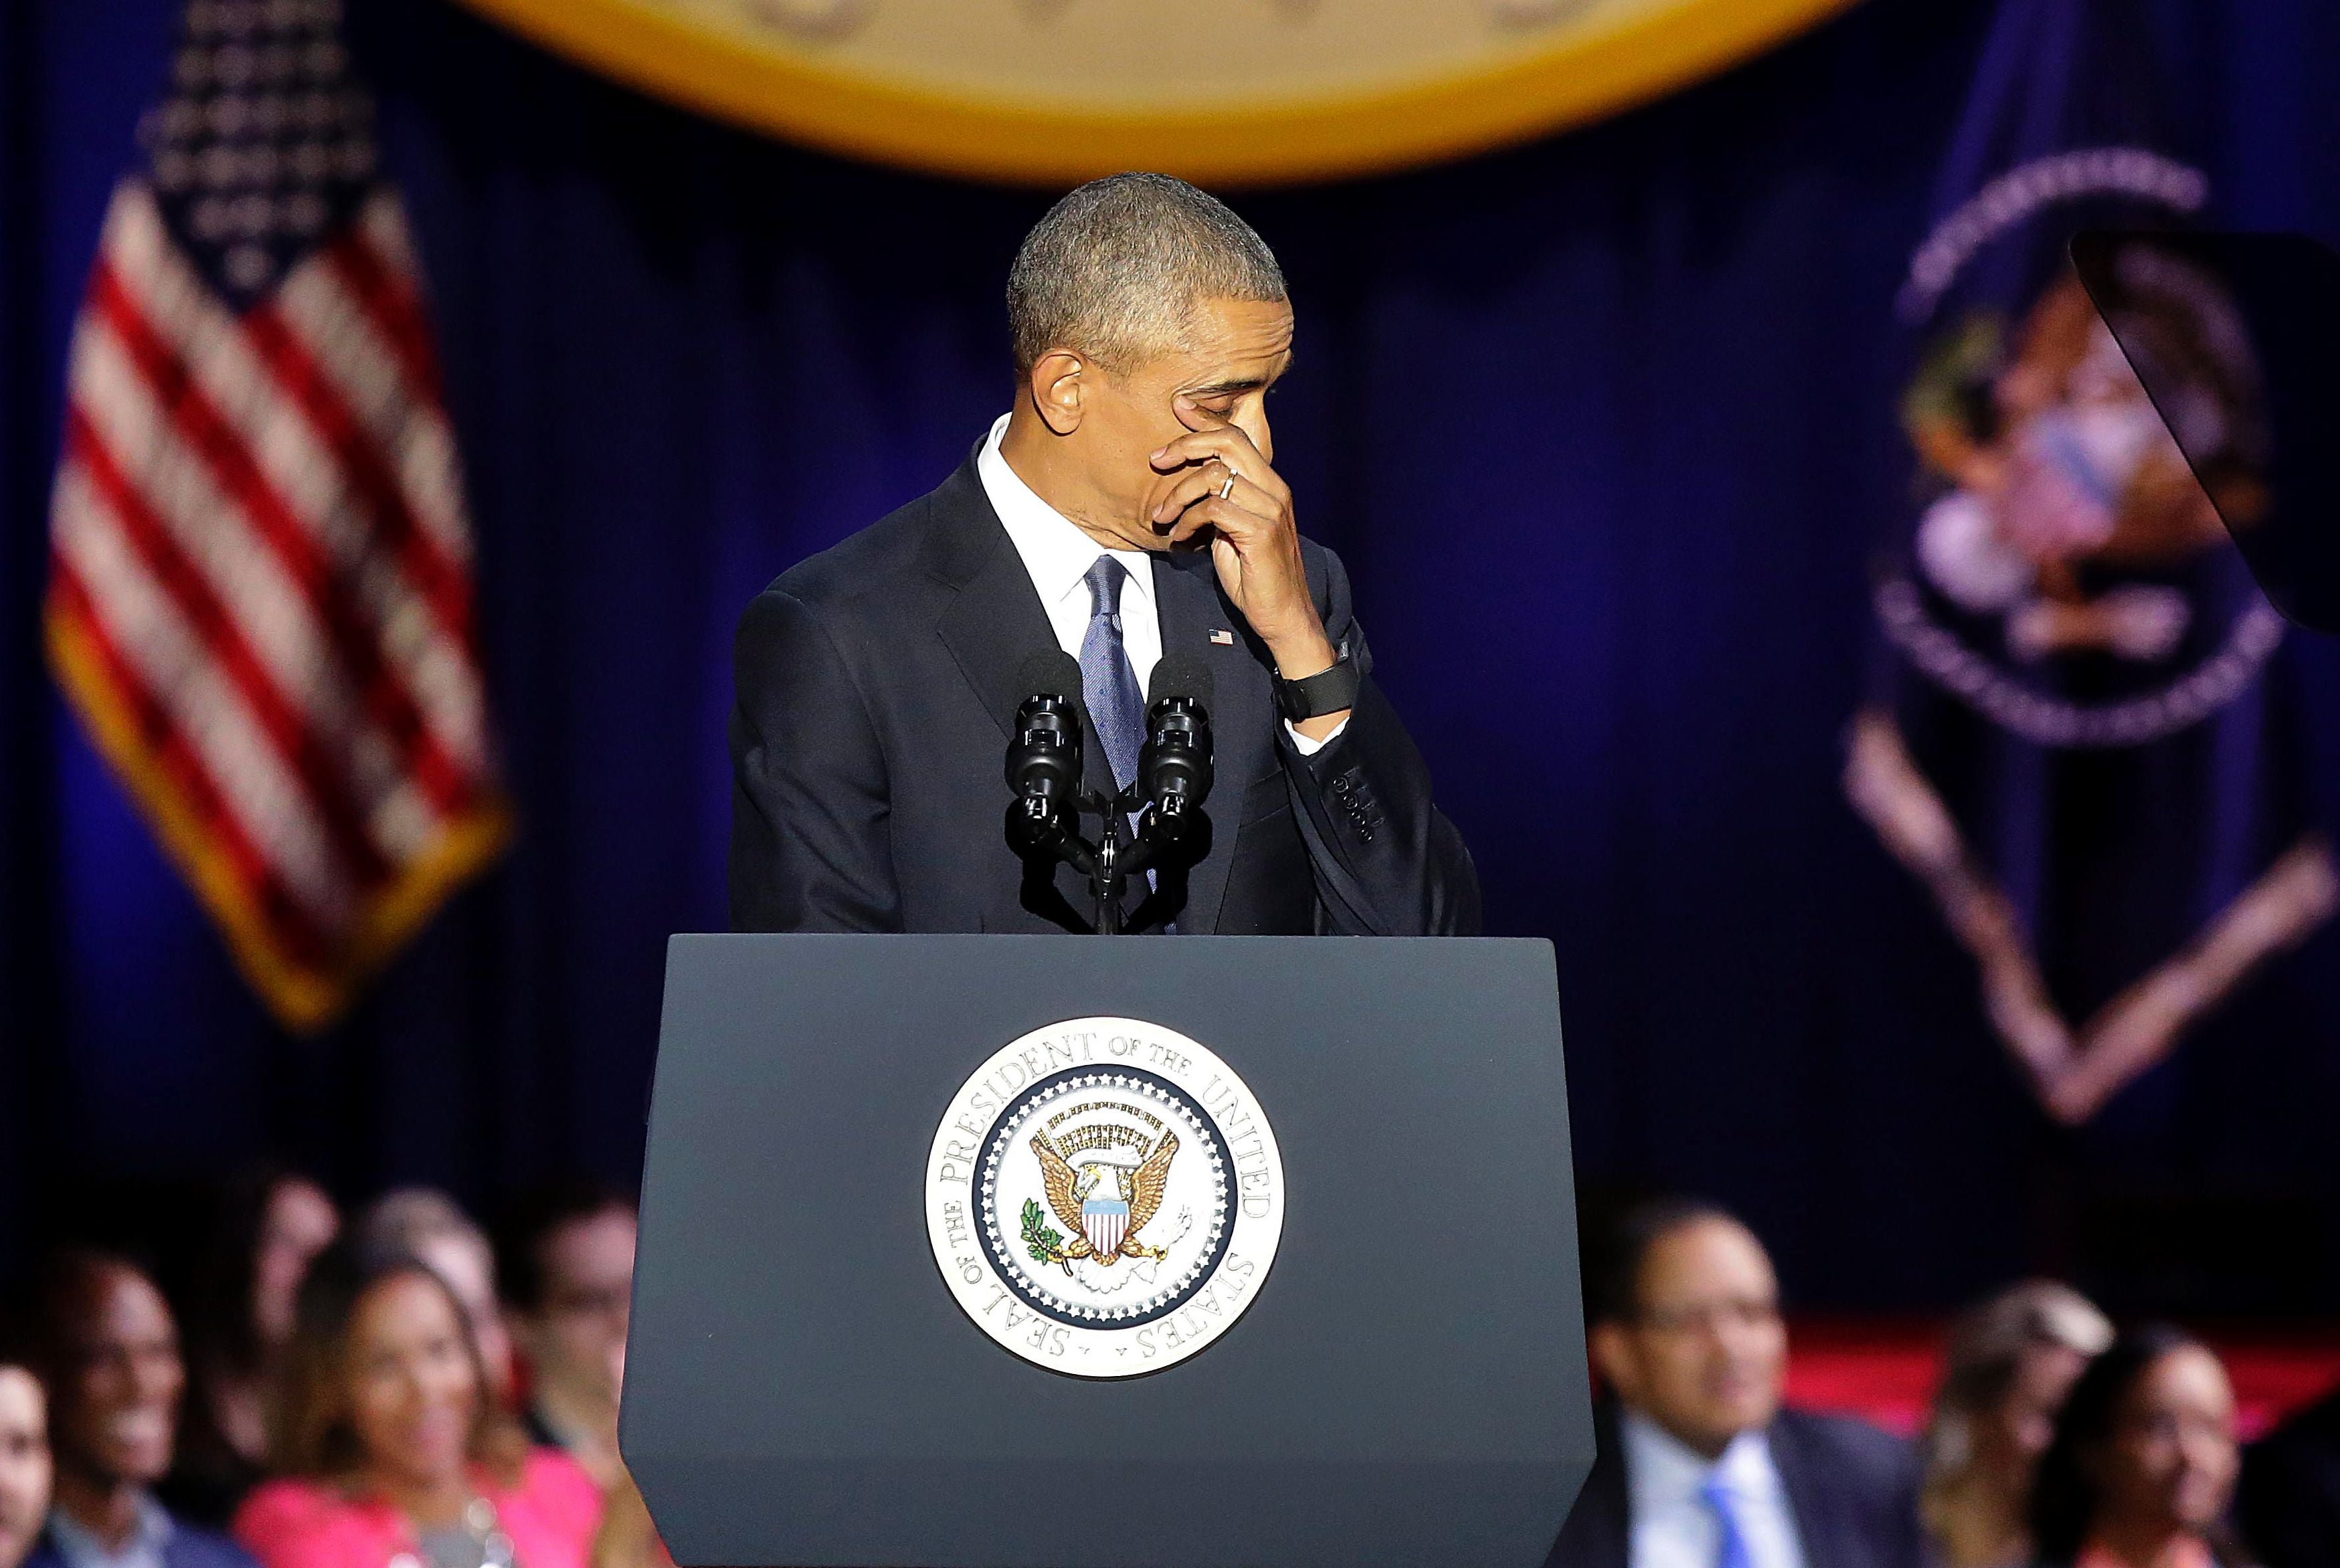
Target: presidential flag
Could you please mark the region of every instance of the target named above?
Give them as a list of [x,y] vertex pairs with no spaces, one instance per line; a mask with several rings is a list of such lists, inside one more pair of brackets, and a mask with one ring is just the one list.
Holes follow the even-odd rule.
[[[2268,432],[2242,339],[2197,282],[2174,272],[2132,276],[2114,315],[2133,341],[2149,343],[2174,393],[2159,409],[2069,263],[2072,236],[2092,229],[2166,231],[2216,221],[2217,192],[2185,155],[2147,15],[2127,0],[2000,0],[1938,183],[1938,217],[1912,253],[1899,301],[1912,360],[1900,407],[1913,468],[1909,512],[1894,516],[1871,597],[1883,666],[1850,735],[1846,788],[1885,846],[1919,876],[1976,965],[1983,1015],[2051,1117],[2077,1126],[2166,1063],[2246,983],[2340,912],[2340,863],[2309,812],[2303,711],[2276,664],[2285,630],[2228,537],[2218,510],[2265,490]],[[2125,1138],[2153,1125],[2170,1137],[2178,1095],[2136,1095]],[[2162,419],[2181,407],[2200,459],[2197,472]]]
[[53,497],[46,635],[55,672],[85,726],[220,928],[243,972],[284,1024],[307,1031],[327,1023],[454,887],[494,856],[508,829],[491,754],[476,640],[470,527],[415,257],[397,197],[378,178],[372,103],[352,73],[336,0],[192,0],[183,12],[168,93],[144,126],[144,162],[114,192],[72,344],[62,453]]

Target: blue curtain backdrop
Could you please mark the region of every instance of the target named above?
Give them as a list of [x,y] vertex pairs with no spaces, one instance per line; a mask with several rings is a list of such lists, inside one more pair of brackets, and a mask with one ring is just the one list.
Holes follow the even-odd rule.
[[[1580,1168],[1589,1181],[1689,1184],[1742,1206],[1808,1303],[1944,1304],[2022,1267],[2079,1266],[2132,1301],[2245,1310],[2340,1302],[2340,943],[2327,932],[2138,1088],[2175,1109],[2058,1134],[2034,1110],[1980,1018],[1970,965],[1840,798],[1841,732],[1863,685],[1869,557],[1909,499],[1891,309],[1989,17],[1973,3],[1875,0],[1805,40],[1677,98],[1575,135],[1407,176],[1236,199],[1284,259],[1300,311],[1299,369],[1272,409],[1305,528],[1345,554],[1390,687],[1481,861],[1492,929],[1558,942]],[[105,200],[164,72],[173,0],[0,0],[0,1255],[21,1247],[69,1188],[166,1186],[273,1150],[359,1194],[390,1180],[435,1180],[483,1202],[552,1168],[637,1169],[666,934],[723,924],[729,636],[738,610],[776,572],[937,482],[1007,398],[1000,287],[1012,246],[1048,199],[851,166],[717,126],[598,82],[437,0],[352,0],[354,41],[382,100],[385,153],[420,231],[476,514],[491,689],[524,833],[501,869],[457,899],[343,1027],[312,1041],[280,1036],[55,695],[38,659],[37,612],[64,350]],[[2229,222],[2340,234],[2340,15],[2324,0],[2168,0],[2146,9]],[[2325,818],[2340,800],[2340,653],[2294,640],[2283,676],[2306,693]]]

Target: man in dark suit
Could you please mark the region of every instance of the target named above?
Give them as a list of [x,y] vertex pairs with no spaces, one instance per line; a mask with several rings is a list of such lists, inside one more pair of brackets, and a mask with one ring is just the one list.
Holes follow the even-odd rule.
[[160,1291],[134,1263],[109,1252],[72,1250],[52,1259],[35,1295],[30,1362],[47,1391],[55,1496],[45,1530],[23,1568],[256,1568],[249,1555],[229,1540],[174,1516],[154,1498],[153,1488],[170,1468],[185,1375],[174,1320]]
[[1900,1440],[1858,1421],[1781,1409],[1787,1346],[1773,1271],[1760,1243],[1733,1217],[1710,1205],[1669,1200],[1631,1210],[1619,1226],[1605,1264],[1590,1271],[1591,1350],[1613,1395],[1597,1407],[1597,1463],[1548,1561],[1547,1568],[1917,1568],[1921,1557],[1914,1456]]
[[[1206,807],[1212,828],[1184,859],[1160,867],[1153,924],[1187,932],[1469,934],[1479,927],[1478,883],[1461,837],[1435,807],[1423,759],[1371,676],[1373,663],[1339,559],[1298,535],[1290,489],[1274,469],[1264,397],[1290,362],[1294,316],[1277,264],[1258,235],[1220,202],[1180,181],[1130,173],[1081,186],[1053,208],[1023,243],[1010,274],[1007,305],[1018,380],[1013,407],[942,487],[785,574],[747,608],[735,643],[734,807],[729,866],[733,926],[748,931],[1041,932],[1074,926],[1087,886],[1066,867],[1027,872],[1005,842],[1003,756],[1028,659],[1056,648],[1078,659],[1086,709],[1087,783],[1106,794],[1132,784],[1145,732],[1148,676],[1163,660],[1199,661],[1210,671],[1217,784]],[[1127,904],[1145,909],[1146,882],[1133,878]]]

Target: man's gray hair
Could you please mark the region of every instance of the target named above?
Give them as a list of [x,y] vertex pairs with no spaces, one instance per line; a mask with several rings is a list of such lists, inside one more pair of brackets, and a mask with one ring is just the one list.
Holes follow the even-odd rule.
[[1184,342],[1200,301],[1221,299],[1277,303],[1289,298],[1283,274],[1265,242],[1225,203],[1184,181],[1155,173],[1126,173],[1090,182],[1063,197],[1026,235],[1010,269],[1006,299],[1016,369],[1022,373],[1051,349],[1073,349],[1117,371]]

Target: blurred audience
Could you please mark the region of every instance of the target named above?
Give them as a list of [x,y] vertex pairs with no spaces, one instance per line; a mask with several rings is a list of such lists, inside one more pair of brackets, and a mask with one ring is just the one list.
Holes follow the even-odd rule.
[[254,1491],[236,1515],[236,1534],[270,1568],[586,1568],[601,1511],[601,1494],[581,1466],[559,1451],[534,1447],[493,1395],[481,1343],[456,1291],[431,1263],[411,1250],[374,1244],[378,1209],[356,1238],[336,1243],[316,1258],[302,1287],[272,1428],[272,1480]]
[[2073,1386],[2038,1468],[2031,1506],[2032,1530],[2043,1568],[2236,1568],[2248,1562],[2224,1523],[2239,1465],[2233,1393],[2222,1364],[2209,1349],[2173,1327],[2150,1327],[2123,1334],[2090,1363]]
[[292,1330],[295,1294],[311,1261],[339,1232],[340,1216],[332,1201],[314,1181],[277,1167],[253,1170],[228,1184],[195,1277],[188,1317],[189,1392],[176,1465],[161,1494],[177,1512],[207,1524],[223,1526],[243,1497],[264,1476],[268,1391]]
[[421,1260],[436,1273],[461,1302],[476,1342],[491,1400],[508,1407],[516,1386],[513,1351],[498,1296],[494,1251],[487,1235],[452,1198],[434,1188],[411,1188],[392,1190],[375,1200],[358,1218],[354,1228],[362,1247],[373,1255],[401,1254]]
[[1596,1410],[1599,1457],[1548,1562],[1548,1568],[1910,1568],[1920,1561],[1914,1459],[1906,1444],[1862,1422],[1781,1409],[1787,1345],[1773,1268],[1761,1243],[1740,1221],[1716,1206],[1677,1200],[1643,1205],[1624,1216],[1590,1286],[1591,1345],[1595,1364],[1611,1393]]
[[511,1326],[528,1368],[529,1401],[525,1415],[533,1440],[565,1448],[607,1487],[623,1472],[616,1437],[637,1237],[635,1201],[598,1183],[572,1182],[542,1188],[514,1207],[499,1232],[498,1262]]
[[0,1356],[0,1568],[20,1568],[42,1533],[51,1497],[52,1461],[47,1437],[45,1393],[30,1369],[11,1356]]
[[54,1497],[45,1527],[26,1568],[252,1568],[244,1553],[224,1538],[170,1514],[152,1490],[171,1467],[177,1419],[185,1379],[175,1321],[163,1296],[144,1272],[125,1257],[98,1250],[75,1248],[55,1257],[35,1289],[30,1326],[30,1360],[47,1394]]
[[[55,1254],[24,1305],[21,1356],[0,1340],[0,1568],[672,1568],[616,1443],[637,1240],[635,1203],[612,1188],[572,1182],[541,1188],[511,1208],[495,1243],[444,1193],[401,1188],[366,1207],[343,1234],[332,1198],[302,1176],[270,1169],[235,1185],[193,1282],[187,1357],[170,1307],[146,1272],[117,1252],[81,1247]],[[1758,1238],[1718,1206],[1673,1198],[1629,1209],[1592,1247],[1585,1283],[1591,1356],[1605,1390],[1595,1405],[1598,1459],[1546,1568],[2256,1568],[2245,1542],[2272,1568],[2340,1568],[2340,1391],[2295,1415],[2240,1460],[2233,1390],[2215,1354],[2172,1327],[2122,1334],[2068,1287],[2036,1279],[2008,1287],[1955,1323],[1920,1451],[1858,1420],[1782,1408],[1788,1342],[1773,1266]],[[202,1527],[232,1510],[237,1543]],[[2239,1536],[2227,1525],[2241,1470]]]
[[2053,1434],[2055,1418],[2089,1358],[2105,1349],[2115,1336],[2110,1321],[2079,1293],[2052,1281],[2028,1281],[2013,1286],[1972,1310],[1951,1327],[1942,1379],[1921,1445],[1925,1468],[1920,1511],[1936,1562],[1948,1568],[2018,1568],[2033,1557],[2028,1511],[2034,1471]]
[[2328,1568],[2340,1563],[2340,1389],[2294,1414],[2246,1452],[2238,1495],[2238,1516],[2245,1538],[2269,1568]]

